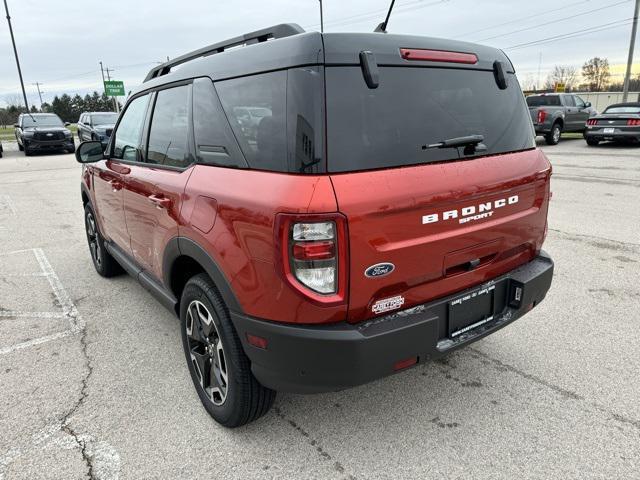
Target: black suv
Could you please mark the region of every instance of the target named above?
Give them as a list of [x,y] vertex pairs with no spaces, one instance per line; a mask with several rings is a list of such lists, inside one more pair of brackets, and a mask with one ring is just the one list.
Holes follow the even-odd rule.
[[71,153],[75,152],[75,145],[72,133],[67,127],[70,123],[64,122],[55,114],[45,113],[34,113],[32,114],[20,114],[15,125],[15,135],[19,150],[25,152],[26,157],[36,151],[49,150],[65,150]]
[[105,147],[108,142],[118,117],[118,114],[114,112],[85,112],[80,115],[77,126],[77,134],[80,142],[88,140],[100,141]]

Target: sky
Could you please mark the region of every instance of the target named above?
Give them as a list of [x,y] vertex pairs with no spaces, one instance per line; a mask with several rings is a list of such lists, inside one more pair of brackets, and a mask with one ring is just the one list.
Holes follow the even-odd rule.
[[[107,0],[84,0],[80,2],[63,2],[48,0],[7,0],[30,104],[39,104],[35,82],[42,82],[43,100],[51,102],[54,95],[64,92],[83,95],[94,90],[102,91],[99,61],[112,70],[111,78],[124,81],[127,91],[140,84],[149,69],[159,62],[211,43],[278,23],[294,22],[309,30],[319,30],[319,0],[313,0]],[[514,63],[521,82],[526,87],[544,79],[554,65],[572,65],[579,69],[587,59],[596,56],[607,57],[612,65],[613,81],[622,81],[629,47],[634,0],[536,0],[397,0],[388,28],[390,32],[459,39],[503,48]],[[325,31],[347,31],[370,32],[384,19],[390,0],[323,0]],[[7,24],[3,11],[0,20],[0,104],[19,99],[20,87]],[[640,74],[640,34],[636,44],[634,71]]]

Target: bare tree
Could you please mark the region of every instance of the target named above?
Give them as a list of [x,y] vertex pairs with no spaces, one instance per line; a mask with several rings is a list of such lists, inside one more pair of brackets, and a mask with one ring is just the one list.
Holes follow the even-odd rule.
[[569,90],[573,88],[577,81],[578,77],[578,72],[576,67],[565,65],[554,65],[552,72],[548,76],[545,85],[545,89],[553,89],[558,84],[564,84],[566,89]]
[[591,91],[603,91],[609,83],[610,79],[609,63],[606,58],[594,57],[585,63],[582,68],[582,74],[586,81],[588,86]]

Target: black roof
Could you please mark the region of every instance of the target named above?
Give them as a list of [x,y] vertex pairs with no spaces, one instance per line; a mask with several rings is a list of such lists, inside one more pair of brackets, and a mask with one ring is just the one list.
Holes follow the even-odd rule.
[[612,104],[606,107],[608,110],[608,108],[617,107],[640,107],[640,102],[626,102],[624,103]]
[[162,85],[199,76],[209,76],[213,81],[270,71],[309,65],[360,65],[359,55],[362,50],[372,51],[379,66],[404,65],[461,68],[458,64],[440,62],[406,61],[400,55],[399,48],[432,49],[476,54],[478,62],[472,65],[465,64],[463,68],[486,70],[492,70],[494,61],[498,60],[506,64],[509,72],[514,73],[513,66],[507,56],[499,49],[466,42],[420,36],[374,33],[332,33],[306,32],[296,24],[282,24],[211,45],[186,54],[153,68],[148,74],[144,82],[135,93]]

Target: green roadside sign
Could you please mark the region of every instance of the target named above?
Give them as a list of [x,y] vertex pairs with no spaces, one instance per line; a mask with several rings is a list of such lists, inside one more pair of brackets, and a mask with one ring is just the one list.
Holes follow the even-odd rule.
[[124,85],[122,81],[110,80],[104,80],[104,89],[107,96],[125,96],[125,92]]

